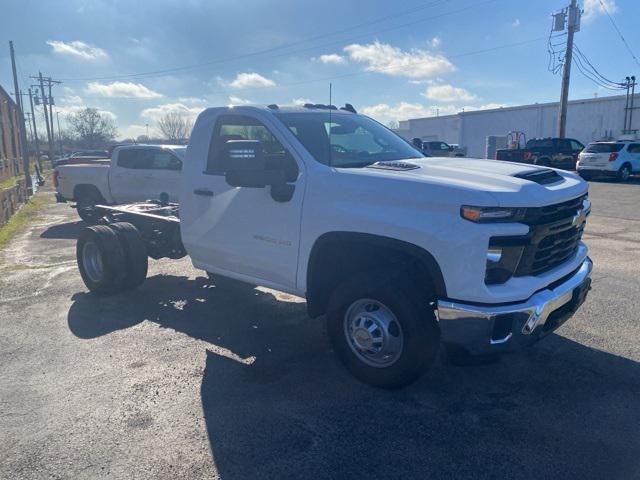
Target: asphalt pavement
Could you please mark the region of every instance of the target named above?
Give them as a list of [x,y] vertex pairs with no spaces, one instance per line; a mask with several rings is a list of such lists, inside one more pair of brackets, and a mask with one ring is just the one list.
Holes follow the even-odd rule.
[[528,350],[503,357],[499,362],[459,368],[440,360],[419,382],[397,392],[366,387],[349,376],[331,352],[322,320],[307,318],[304,300],[267,289],[216,287],[186,259],[151,261],[148,279],[139,290],[103,299],[87,292],[75,265],[75,238],[83,225],[68,205],[53,204],[0,254],[0,479],[186,479],[381,478],[640,479],[640,180],[628,184],[590,182],[593,207],[585,237],[595,264],[593,289],[581,310],[555,333]]

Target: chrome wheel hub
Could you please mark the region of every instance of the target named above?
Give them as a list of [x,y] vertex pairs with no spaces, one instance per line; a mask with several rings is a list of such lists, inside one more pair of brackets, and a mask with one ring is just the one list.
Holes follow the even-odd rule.
[[346,311],[344,318],[344,332],[352,352],[363,362],[373,367],[384,368],[393,365],[401,355],[403,346],[403,335],[401,327],[392,311],[382,303],[372,299],[359,299],[351,304]]
[[91,281],[97,283],[101,281],[103,277],[103,263],[100,251],[97,245],[93,242],[88,242],[83,245],[82,254],[83,264],[85,272]]

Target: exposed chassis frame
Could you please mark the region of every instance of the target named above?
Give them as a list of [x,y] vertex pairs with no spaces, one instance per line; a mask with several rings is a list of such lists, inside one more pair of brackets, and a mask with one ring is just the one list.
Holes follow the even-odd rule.
[[98,224],[107,225],[118,222],[128,222],[136,227],[143,239],[147,248],[148,256],[155,259],[165,258],[178,259],[183,257],[187,254],[181,239],[180,230],[179,207],[177,203],[165,203],[158,201],[146,201],[114,206],[110,205],[97,205],[93,207],[100,217]]

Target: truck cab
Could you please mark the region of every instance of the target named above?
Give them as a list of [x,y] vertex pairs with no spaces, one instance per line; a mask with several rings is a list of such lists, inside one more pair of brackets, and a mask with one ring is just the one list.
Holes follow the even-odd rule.
[[80,216],[87,222],[94,222],[92,207],[96,204],[119,204],[159,198],[162,193],[167,194],[170,201],[178,202],[182,164],[186,150],[184,146],[134,144],[118,147],[113,150],[110,160],[98,163],[70,164],[58,166],[54,172],[54,184],[56,188],[56,198],[58,202],[75,201]]

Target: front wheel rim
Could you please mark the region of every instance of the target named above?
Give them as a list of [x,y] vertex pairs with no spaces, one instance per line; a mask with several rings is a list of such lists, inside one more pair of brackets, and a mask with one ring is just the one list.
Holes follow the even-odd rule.
[[385,368],[395,364],[402,354],[404,339],[402,329],[396,317],[390,309],[379,301],[365,298],[357,300],[350,305],[345,312],[343,325],[345,336],[351,350],[359,360],[370,366],[378,368]]
[[96,243],[92,242],[86,242],[82,249],[82,256],[84,269],[86,274],[92,282],[99,283],[103,277],[103,262],[101,253]]

